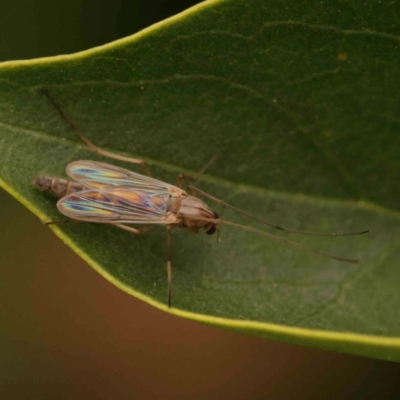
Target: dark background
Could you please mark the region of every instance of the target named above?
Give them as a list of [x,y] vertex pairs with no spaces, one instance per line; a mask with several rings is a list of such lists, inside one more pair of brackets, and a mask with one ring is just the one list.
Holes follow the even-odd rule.
[[[0,398],[5,399],[203,399],[379,399],[400,399],[399,364],[311,349],[248,337],[208,327],[165,314],[121,292],[98,275],[58,239],[31,214],[7,194],[0,190],[0,299]],[[126,36],[189,7],[197,1],[115,0],[1,0],[0,5],[0,61],[73,53]]]

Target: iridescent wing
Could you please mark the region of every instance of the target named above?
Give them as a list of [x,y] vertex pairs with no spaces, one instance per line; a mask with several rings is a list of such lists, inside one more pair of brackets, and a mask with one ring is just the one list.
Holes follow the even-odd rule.
[[175,186],[150,177],[108,164],[99,162],[89,161],[77,161],[69,164],[66,169],[67,173],[71,178],[80,183],[89,189],[96,189],[98,190],[113,187],[120,187],[129,188],[144,193],[160,195],[166,195],[172,193],[187,195],[184,191]]
[[71,218],[79,220],[104,223],[167,224],[177,222],[176,218],[167,211],[167,202],[172,193],[174,196],[187,195],[184,191],[175,186],[150,177],[105,163],[90,161],[77,161],[67,165],[67,172],[69,176],[83,185],[87,189],[64,197],[58,201],[57,206],[63,214]]
[[86,190],[74,193],[64,197],[58,201],[57,206],[61,213],[73,219],[91,222],[104,223],[109,223],[152,224],[164,224],[173,223],[173,216],[167,212],[167,204],[168,196],[150,196],[143,192],[139,192],[127,187],[112,186],[105,189],[97,190]]

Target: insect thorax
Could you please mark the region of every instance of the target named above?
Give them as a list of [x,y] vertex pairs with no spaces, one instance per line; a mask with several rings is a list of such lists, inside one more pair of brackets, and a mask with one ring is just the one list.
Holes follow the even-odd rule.
[[206,228],[213,224],[209,222],[208,219],[214,219],[214,212],[201,200],[193,196],[185,196],[187,197],[182,197],[180,207],[177,215],[182,221],[183,226],[195,231],[199,228],[205,227]]

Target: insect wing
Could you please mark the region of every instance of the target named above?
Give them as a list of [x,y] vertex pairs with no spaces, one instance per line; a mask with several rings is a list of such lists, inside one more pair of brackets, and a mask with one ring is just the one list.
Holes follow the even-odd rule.
[[156,224],[166,224],[167,206],[168,194],[166,197],[161,194],[155,195],[155,191],[150,193],[140,192],[128,187],[111,186],[102,190],[86,190],[74,193],[64,197],[58,201],[57,206],[61,213],[73,219],[92,222],[105,223]]
[[99,162],[89,161],[77,161],[70,163],[67,167],[67,174],[72,178],[88,188],[99,190],[114,187],[120,187],[129,188],[144,193],[160,195],[167,195],[172,191],[185,193],[175,186],[150,177],[108,164]]

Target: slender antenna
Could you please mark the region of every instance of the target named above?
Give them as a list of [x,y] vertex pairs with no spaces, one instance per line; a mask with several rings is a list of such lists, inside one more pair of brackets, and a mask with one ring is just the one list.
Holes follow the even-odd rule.
[[234,223],[230,221],[218,219],[198,218],[196,216],[196,221],[205,221],[217,224],[224,224],[236,227],[253,232],[257,233],[272,239],[284,242],[288,244],[306,251],[332,259],[339,261],[348,263],[355,264],[359,263],[359,260],[353,259],[349,259],[322,252],[298,242],[285,238],[263,231],[247,226],[239,224]]
[[312,236],[332,236],[336,237],[345,236],[351,236],[365,234],[371,232],[368,230],[359,232],[349,233],[318,233],[298,230],[287,228],[273,224],[264,220],[262,220],[242,210],[230,205],[223,201],[212,196],[197,188],[192,186],[188,186],[189,192],[193,193],[193,192],[203,196],[237,212],[266,225],[279,230],[300,234]]

